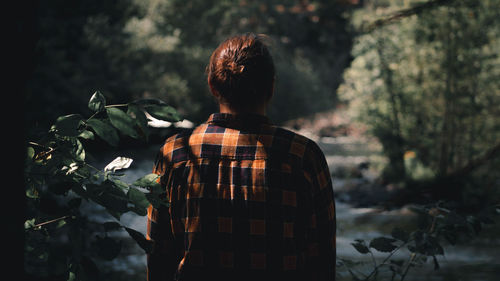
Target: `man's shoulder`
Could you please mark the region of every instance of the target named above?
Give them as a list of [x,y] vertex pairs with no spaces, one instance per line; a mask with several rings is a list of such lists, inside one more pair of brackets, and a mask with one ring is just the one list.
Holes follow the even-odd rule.
[[285,147],[289,147],[289,152],[298,156],[303,157],[311,156],[312,158],[324,155],[318,144],[313,139],[308,137],[301,133],[288,128],[274,125],[269,128],[272,133],[273,139],[275,139],[274,144],[282,148]]
[[191,128],[193,129],[184,129],[166,138],[166,139],[164,142],[164,144],[171,143],[187,138],[188,138],[192,135],[196,128]]
[[166,138],[164,142],[161,145],[160,150],[160,154],[161,154],[165,157],[170,158],[174,152],[179,150],[188,145],[189,137],[190,137],[195,129],[184,129]]

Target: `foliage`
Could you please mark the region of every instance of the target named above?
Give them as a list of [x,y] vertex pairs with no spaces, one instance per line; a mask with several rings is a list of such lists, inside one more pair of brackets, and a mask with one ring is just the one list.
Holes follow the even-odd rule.
[[[119,220],[123,213],[132,212],[145,217],[148,205],[166,204],[164,192],[159,188],[158,175],[148,174],[131,184],[122,181],[120,171],[129,167],[133,159],[119,156],[102,170],[93,167],[87,160],[88,156],[84,143],[100,138],[112,146],[117,146],[121,136],[147,139],[148,131],[145,111],[162,120],[173,122],[180,121],[180,117],[173,108],[157,100],[137,100],[126,104],[116,105],[107,105],[105,97],[99,92],[95,92],[88,103],[88,107],[93,113],[88,119],[78,114],[72,114],[59,117],[47,133],[38,142],[29,142],[25,169],[26,195],[28,200],[25,227],[25,267],[28,277],[49,280],[97,280],[99,272],[95,259],[112,260],[118,256],[122,249],[122,241],[108,234],[124,228],[145,252],[151,251],[151,243],[139,232],[122,225]],[[100,224],[91,220],[88,215],[80,210],[83,200],[101,206],[117,220]]]
[[[370,127],[373,134],[379,139],[390,162],[384,174],[390,180],[404,180],[416,175],[407,174],[407,156],[412,155],[414,164],[419,165],[427,178],[450,176],[475,161],[480,156],[498,145],[500,134],[499,112],[500,96],[499,72],[500,58],[497,51],[499,47],[500,24],[495,8],[500,4],[498,0],[485,1],[452,1],[446,5],[423,12],[416,17],[409,17],[393,25],[381,27],[370,33],[359,35],[353,48],[354,60],[344,76],[345,81],[338,91],[342,100],[349,103],[353,116]],[[355,17],[355,24],[361,25],[364,18],[374,14],[381,15],[402,7],[394,3],[385,7],[375,7],[361,11]],[[485,173],[493,183],[499,174],[487,169]],[[481,164],[491,161],[496,155],[492,155]]]
[[[187,114],[196,120],[205,119],[207,113],[213,110],[214,102],[207,89],[204,71],[211,53],[222,40],[231,35],[247,32],[263,33],[269,35],[273,54],[277,68],[276,93],[270,111],[273,120],[280,122],[288,119],[326,109],[334,105],[336,89],[342,69],[347,65],[350,37],[345,28],[347,22],[344,13],[349,7],[330,1],[234,1],[169,0],[167,1],[141,1],[139,5],[144,12],[142,16],[132,18],[126,28],[134,36],[143,40],[134,42],[135,48],[155,50],[168,65],[163,74],[163,83],[167,81],[171,82],[167,89],[177,83],[182,90],[182,95],[175,91],[155,91],[152,96],[165,95],[168,102],[179,108],[185,109]],[[191,108],[184,108],[185,103],[181,101],[190,100]]]
[[[423,266],[428,260],[432,260],[435,271],[440,268],[437,256],[445,256],[444,245],[455,245],[465,240],[469,240],[479,234],[485,224],[492,224],[500,211],[500,205],[485,208],[481,213],[464,213],[456,210],[450,202],[439,202],[435,204],[423,205],[413,205],[412,210],[420,215],[420,222],[419,227],[411,231],[396,227],[392,229],[390,237],[382,236],[371,239],[369,243],[362,239],[357,239],[351,244],[357,252],[363,255],[368,255],[372,258],[370,262],[354,261],[343,258],[339,258],[337,266],[340,275],[348,275],[354,280],[395,280],[404,281],[410,269]],[[379,263],[375,260],[374,251],[388,253]]]
[[350,8],[335,1],[277,1],[250,1],[150,0],[146,1],[121,0],[111,4],[100,1],[52,1],[40,3],[37,13],[36,26],[38,34],[33,75],[27,85],[26,107],[27,129],[43,128],[57,116],[72,113],[86,114],[85,101],[87,93],[98,87],[114,103],[143,98],[160,98],[196,123],[206,120],[208,114],[217,110],[217,105],[208,90],[205,71],[211,53],[222,40],[231,35],[247,32],[266,33],[271,39],[272,51],[277,68],[276,93],[270,111],[273,121],[280,122],[328,109],[335,105],[336,95],[335,91],[340,81],[342,72],[350,60],[351,34],[346,30]]
[[[338,91],[340,100],[346,104],[353,119],[368,126],[371,134],[377,137],[389,162],[383,173],[383,182],[397,183],[405,187],[387,202],[388,206],[413,203],[414,210],[420,214],[420,224],[414,229],[393,228],[391,236],[377,237],[368,241],[358,239],[351,244],[357,252],[370,261],[340,259],[338,265],[339,273],[354,280],[406,280],[410,269],[419,267],[431,260],[435,269],[439,269],[438,257],[445,254],[445,246],[469,241],[497,216],[500,198],[498,166],[500,162],[499,151],[500,124],[498,119],[500,104],[499,65],[500,23],[496,10],[499,0],[479,1],[459,1],[432,1],[439,4],[432,7],[421,1],[373,1],[363,9],[355,11],[352,17],[353,29],[361,30],[376,17],[390,15],[387,21],[376,21],[368,33],[359,33],[352,48],[353,61],[344,74],[344,81]],[[408,3],[427,7],[414,16],[416,9],[408,8]],[[386,253],[380,261],[375,258],[375,253]],[[396,24],[387,23],[400,16]],[[406,11],[410,12],[408,16],[401,16]]]

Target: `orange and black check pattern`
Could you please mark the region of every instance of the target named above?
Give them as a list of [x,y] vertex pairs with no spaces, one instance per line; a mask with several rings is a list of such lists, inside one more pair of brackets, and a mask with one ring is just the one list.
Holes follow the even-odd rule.
[[285,129],[272,125],[266,117],[257,115],[234,115],[217,113],[211,115],[207,122],[192,130],[175,135],[166,140],[162,147],[155,164],[154,172],[160,175],[160,183],[165,189],[170,206],[148,209],[147,238],[153,241],[154,249],[148,256],[148,280],[268,280],[335,280],[336,238],[335,207],[330,173],[323,154],[318,146],[311,140]]

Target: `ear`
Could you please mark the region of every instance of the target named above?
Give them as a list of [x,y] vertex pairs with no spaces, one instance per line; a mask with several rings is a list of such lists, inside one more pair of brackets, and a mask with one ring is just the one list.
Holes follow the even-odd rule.
[[210,91],[212,95],[218,99],[219,99],[220,95],[215,89],[212,84],[210,79],[208,78],[207,80]]

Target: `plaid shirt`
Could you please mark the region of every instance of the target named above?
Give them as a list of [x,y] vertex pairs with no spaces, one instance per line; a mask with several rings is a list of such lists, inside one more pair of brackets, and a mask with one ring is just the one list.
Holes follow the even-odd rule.
[[271,124],[266,117],[258,115],[234,115],[217,113],[211,115],[207,122],[189,131],[169,137],[162,147],[155,164],[154,172],[160,175],[160,184],[165,188],[170,207],[154,208],[150,206],[148,210],[147,238],[153,241],[153,250],[148,256],[147,276],[149,281],[164,280],[335,280],[336,238],[335,206],[330,174],[324,155],[316,143],[302,136]]

